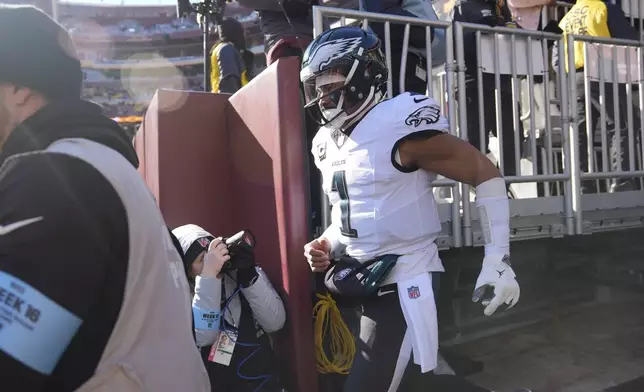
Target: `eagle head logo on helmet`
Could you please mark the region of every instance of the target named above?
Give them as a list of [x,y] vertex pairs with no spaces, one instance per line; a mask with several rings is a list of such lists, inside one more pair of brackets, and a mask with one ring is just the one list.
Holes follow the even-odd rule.
[[340,59],[354,52],[359,46],[362,40],[361,37],[355,37],[353,38],[343,38],[331,41],[327,41],[316,47],[314,52],[310,55],[310,66],[315,69],[316,67],[319,73],[324,70],[335,60]]

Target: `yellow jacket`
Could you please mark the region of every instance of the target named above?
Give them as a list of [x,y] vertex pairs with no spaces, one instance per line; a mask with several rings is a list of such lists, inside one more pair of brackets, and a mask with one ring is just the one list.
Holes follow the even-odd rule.
[[[568,60],[567,43],[566,38],[568,34],[579,35],[585,35],[599,37],[612,37],[608,25],[608,10],[606,4],[600,0],[579,0],[565,15],[558,26],[563,30],[566,65],[566,70],[568,70]],[[574,56],[576,70],[584,67],[584,42],[574,42]]]
[[239,52],[231,42],[220,42],[214,46],[211,52],[211,69],[210,73],[211,85],[211,91],[216,93],[220,92],[219,84],[225,77],[234,76],[239,77],[242,87],[248,83],[247,75],[247,71]]

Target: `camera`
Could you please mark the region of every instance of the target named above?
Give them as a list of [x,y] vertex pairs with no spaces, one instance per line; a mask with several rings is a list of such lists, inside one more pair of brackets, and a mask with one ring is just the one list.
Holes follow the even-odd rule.
[[[222,239],[229,251],[230,259],[223,264],[222,272],[235,270],[239,268],[249,267],[254,264],[252,253],[256,243],[253,235],[250,230],[244,229],[230,237]],[[242,257],[245,255],[249,255],[246,257]]]
[[177,12],[177,17],[182,18],[186,17],[192,13],[196,13],[210,18],[216,24],[220,22],[225,10],[227,0],[205,0],[202,2],[194,2],[190,0],[177,0],[176,8]]

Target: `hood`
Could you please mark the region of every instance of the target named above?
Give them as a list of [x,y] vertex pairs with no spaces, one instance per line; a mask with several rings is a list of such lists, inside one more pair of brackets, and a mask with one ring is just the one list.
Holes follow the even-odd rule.
[[192,263],[196,260],[197,256],[203,252],[208,250],[210,241],[214,237],[208,232],[199,226],[192,224],[188,224],[176,228],[171,232],[178,241],[184,254],[183,260],[185,272],[188,277],[190,277],[192,273]]
[[47,105],[14,129],[10,134],[0,152],[0,167],[9,156],[45,149],[57,140],[69,138],[84,138],[102,144],[120,153],[137,169],[139,162],[132,140],[122,128],[114,121],[104,116],[99,106],[86,101],[79,100],[70,102],[54,103]]
[[188,224],[175,228],[172,232],[179,241],[182,249],[185,254],[194,242],[201,238],[213,237],[211,233],[196,225],[192,224]]

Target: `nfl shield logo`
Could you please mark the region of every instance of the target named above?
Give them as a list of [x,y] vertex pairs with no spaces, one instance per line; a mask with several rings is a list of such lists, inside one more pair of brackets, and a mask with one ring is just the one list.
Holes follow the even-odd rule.
[[210,242],[207,238],[203,237],[204,238],[200,238],[197,240],[200,245],[204,248],[208,248],[210,243]]
[[409,298],[411,299],[415,299],[419,298],[421,294],[420,293],[419,287],[415,286],[412,286],[407,289]]

